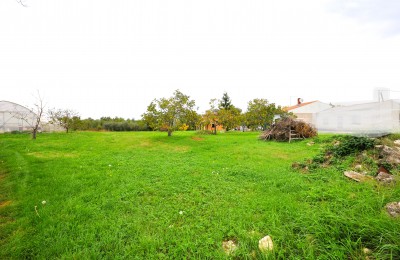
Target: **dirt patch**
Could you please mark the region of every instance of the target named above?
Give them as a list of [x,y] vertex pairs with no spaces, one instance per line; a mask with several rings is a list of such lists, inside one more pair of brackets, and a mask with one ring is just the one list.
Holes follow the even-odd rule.
[[71,153],[65,153],[53,151],[52,152],[48,152],[44,153],[40,152],[36,152],[28,153],[27,155],[42,159],[47,159],[64,158],[74,158],[79,157],[75,154]]
[[11,201],[0,201],[0,208],[5,207],[11,204]]
[[194,136],[190,139],[197,141],[201,141],[205,139],[200,137]]

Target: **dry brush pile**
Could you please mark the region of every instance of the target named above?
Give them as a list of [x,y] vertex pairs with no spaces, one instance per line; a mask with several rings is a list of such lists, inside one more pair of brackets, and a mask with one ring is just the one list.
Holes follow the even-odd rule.
[[280,120],[276,123],[272,125],[258,137],[262,140],[270,140],[285,141],[289,141],[291,133],[296,133],[298,138],[308,138],[312,137],[317,136],[317,130],[311,125],[303,121],[288,117]]

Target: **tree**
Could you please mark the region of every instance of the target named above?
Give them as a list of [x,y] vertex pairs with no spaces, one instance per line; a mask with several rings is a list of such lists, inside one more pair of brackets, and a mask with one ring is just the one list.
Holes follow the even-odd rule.
[[40,130],[41,122],[43,115],[45,107],[42,97],[41,97],[39,92],[37,92],[37,96],[35,97],[36,101],[32,109],[24,110],[15,110],[13,117],[23,121],[27,123],[30,129],[32,135],[32,139],[36,139],[38,131]]
[[26,5],[24,0],[16,0],[17,2],[18,3],[25,7],[27,7],[27,5]]
[[230,98],[227,93],[228,92],[224,92],[223,96],[221,100],[219,100],[219,108],[222,109],[228,110],[232,108],[233,107],[232,102]]
[[241,109],[237,108],[232,105],[230,105],[232,106],[228,109],[223,108],[218,111],[219,119],[219,123],[225,127],[226,131],[228,131],[240,125],[241,121],[241,116],[240,118],[241,113]]
[[164,129],[168,132],[168,136],[171,136],[173,131],[179,129],[184,123],[189,124],[190,119],[193,114],[194,109],[195,105],[195,101],[190,99],[190,97],[184,94],[178,90],[176,90],[172,97],[168,98],[154,99],[149,105],[146,112],[142,116],[143,118],[152,129],[156,130],[160,130]]
[[210,107],[210,109],[206,110],[206,111],[203,117],[203,122],[207,125],[212,125],[212,128],[214,128],[214,134],[218,133],[217,132],[216,130],[219,123],[219,113],[218,115],[219,110],[217,107],[217,99],[211,99],[209,103]]
[[53,108],[48,111],[49,116],[51,121],[49,122],[51,123],[59,126],[65,129],[67,133],[68,133],[70,129],[74,127],[78,122],[76,121],[80,121],[79,115],[77,112],[70,109],[57,109]]
[[246,114],[246,122],[249,127],[255,129],[261,126],[264,131],[268,125],[272,124],[275,115],[282,115],[286,113],[279,107],[281,106],[276,107],[275,103],[269,103],[267,99],[254,99],[248,102],[248,106]]

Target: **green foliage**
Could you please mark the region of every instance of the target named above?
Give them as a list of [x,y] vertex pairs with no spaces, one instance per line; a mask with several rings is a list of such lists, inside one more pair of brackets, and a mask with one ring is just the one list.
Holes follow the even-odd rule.
[[189,124],[194,122],[198,120],[198,116],[194,109],[195,105],[195,101],[190,99],[190,97],[184,94],[178,90],[176,90],[171,98],[165,98],[157,99],[153,100],[147,108],[147,112],[142,115],[143,119],[152,129],[161,130],[165,129],[168,133],[168,136],[171,136],[172,132],[180,128],[184,124]]
[[363,137],[351,136],[345,135],[347,136],[335,136],[333,137],[334,143],[327,148],[327,153],[331,153],[333,156],[338,157],[342,157],[362,151],[370,149],[374,147],[374,140],[370,139],[371,138]]
[[229,110],[233,107],[232,102],[230,98],[227,93],[228,92],[224,92],[222,99],[219,102],[219,109]]
[[269,103],[267,99],[254,99],[248,102],[247,112],[245,114],[245,121],[247,126],[253,129],[257,129],[260,127],[264,130],[273,123],[274,116],[278,115],[282,116],[286,114],[279,105],[278,107],[273,103]]
[[126,119],[119,117],[112,118],[110,117],[102,117],[99,119],[93,119],[91,118],[75,120],[76,124],[72,128],[73,130],[92,131],[98,131],[102,130],[109,131],[147,131],[151,130],[145,122],[141,120]]
[[220,109],[218,112],[218,118],[219,118],[218,122],[222,125],[223,125],[226,130],[227,131],[228,131],[240,125],[241,121],[241,109],[231,106],[230,109]]
[[[316,155],[321,145],[307,146],[307,140],[293,143],[257,142],[257,133],[228,132],[218,135],[198,135],[194,132],[178,132],[169,138],[162,132],[75,132],[68,135],[64,133],[44,134],[34,143],[22,135],[0,135],[0,259],[7,259],[183,259],[226,259],[221,247],[224,238],[234,238],[240,246],[233,259],[363,259],[362,248],[367,247],[373,251],[371,259],[398,259],[400,255],[400,242],[398,238],[399,221],[389,219],[382,209],[386,203],[399,200],[399,185],[385,189],[371,184],[346,181],[335,168],[319,169],[311,173],[301,174],[290,169],[291,162]],[[271,235],[275,250],[266,256],[258,250],[258,240],[266,235]]]

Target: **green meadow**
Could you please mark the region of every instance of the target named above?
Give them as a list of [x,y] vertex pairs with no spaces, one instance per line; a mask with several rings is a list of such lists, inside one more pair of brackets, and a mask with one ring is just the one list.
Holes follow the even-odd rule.
[[[303,173],[292,169],[291,163],[313,157],[320,152],[320,141],[309,147],[305,141],[290,143],[259,141],[257,133],[228,132],[216,135],[200,135],[194,132],[174,132],[172,138],[161,132],[76,132],[72,133],[40,134],[37,140],[31,140],[28,134],[0,134],[0,259],[222,259],[226,258],[245,259],[365,259],[364,248],[371,249],[370,259],[400,259],[400,220],[390,218],[384,209],[386,203],[400,200],[400,185],[386,187],[375,183],[358,183],[345,178],[342,173],[332,168],[323,168],[311,173]],[[275,247],[270,253],[262,253],[258,248],[258,240],[270,234]],[[229,256],[222,250],[222,241],[233,240],[239,247]]]

